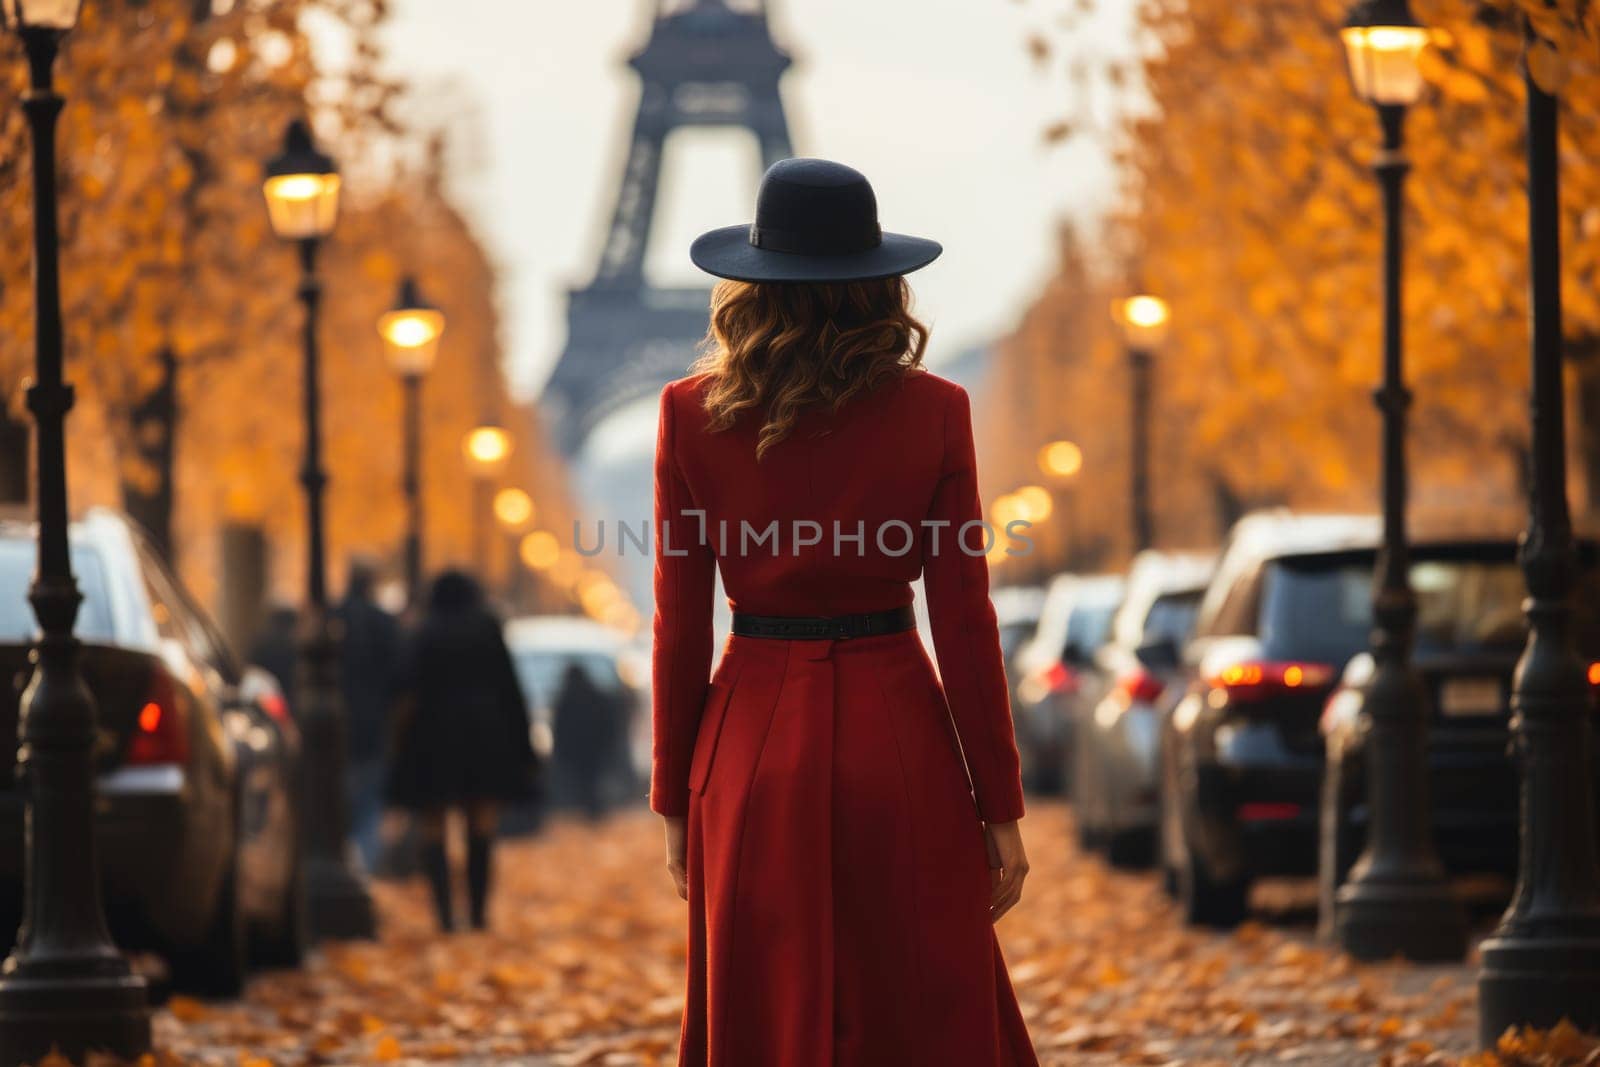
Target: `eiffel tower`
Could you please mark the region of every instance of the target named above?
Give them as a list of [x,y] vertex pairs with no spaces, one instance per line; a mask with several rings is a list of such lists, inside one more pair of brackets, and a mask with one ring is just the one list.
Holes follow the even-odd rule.
[[706,329],[709,288],[658,288],[647,284],[643,268],[656,206],[665,140],[675,129],[723,127],[747,130],[757,138],[764,167],[793,154],[778,81],[792,60],[771,38],[765,0],[734,6],[724,0],[656,0],[652,30],[647,45],[628,61],[642,80],[642,91],[614,212],[594,277],[586,287],[569,292],[567,344],[539,401],[564,453],[575,456],[599,421],[627,404],[650,395],[686,370]]

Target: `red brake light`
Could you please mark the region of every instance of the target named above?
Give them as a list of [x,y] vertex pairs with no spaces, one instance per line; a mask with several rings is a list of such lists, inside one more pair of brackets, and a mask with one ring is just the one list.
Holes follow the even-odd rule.
[[1246,699],[1280,693],[1286,690],[1313,689],[1330,684],[1334,679],[1334,667],[1315,663],[1250,661],[1230,665],[1216,672],[1206,680],[1211,686],[1226,690],[1231,697]]
[[1587,672],[1588,681],[1592,687],[1600,688],[1600,661],[1590,663]]
[[1049,692],[1053,693],[1064,692],[1076,692],[1078,685],[1078,680],[1075,672],[1064,663],[1056,660],[1043,674],[1043,680]]
[[129,738],[125,760],[126,764],[136,766],[186,763],[188,759],[188,739],[182,714],[178,704],[175,683],[165,671],[158,668],[153,673],[147,700],[138,713],[134,731]]
[[290,725],[292,721],[287,701],[282,692],[272,691],[263,694],[258,698],[258,702],[267,715],[281,725]]
[[1117,692],[1129,703],[1139,702],[1150,703],[1159,699],[1165,689],[1165,684],[1149,672],[1142,670],[1133,670],[1119,678],[1116,685]]

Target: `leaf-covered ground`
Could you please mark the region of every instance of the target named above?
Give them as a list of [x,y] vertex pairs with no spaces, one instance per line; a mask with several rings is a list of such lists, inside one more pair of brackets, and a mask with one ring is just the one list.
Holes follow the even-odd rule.
[[[659,856],[660,837],[652,816],[621,814],[598,828],[561,823],[537,839],[510,843],[499,854],[500,889],[491,933],[438,937],[421,886],[377,886],[384,927],[380,943],[330,947],[299,972],[262,976],[237,1005],[174,999],[156,1022],[164,1059],[247,1067],[287,1064],[381,1062],[521,1063],[547,1065],[672,1063],[681,998],[683,907],[670,890]],[[1006,952],[1041,1058],[1047,1065],[1308,1063],[1319,1067],[1600,1063],[1585,1040],[1568,1034],[1512,1048],[1500,1059],[1470,1056],[1475,1026],[1471,967],[1362,966],[1312,943],[1304,923],[1253,923],[1228,936],[1184,930],[1152,876],[1116,873],[1074,852],[1068,815],[1059,807],[1039,804],[1025,824],[1033,869],[1025,902],[1001,924]]]

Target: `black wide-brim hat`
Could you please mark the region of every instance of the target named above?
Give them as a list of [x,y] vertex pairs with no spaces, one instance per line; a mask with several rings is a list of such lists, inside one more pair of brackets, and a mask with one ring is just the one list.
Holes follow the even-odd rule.
[[840,282],[879,279],[907,274],[931,263],[943,250],[938,241],[882,231],[878,222],[876,197],[865,176],[845,165],[821,159],[794,158],[779,161],[766,171],[758,190],[755,223],[718,228],[701,235],[691,244],[690,257],[697,267],[720,278],[754,282]]

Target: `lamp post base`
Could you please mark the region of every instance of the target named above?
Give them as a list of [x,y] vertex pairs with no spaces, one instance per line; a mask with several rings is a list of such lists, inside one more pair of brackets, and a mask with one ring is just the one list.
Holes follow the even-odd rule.
[[1383,960],[1398,956],[1416,962],[1459,962],[1467,952],[1467,923],[1464,909],[1442,877],[1420,875],[1414,879],[1398,880],[1357,879],[1341,888],[1336,896],[1335,936],[1339,945],[1354,958],[1370,961]]
[[1480,946],[1482,964],[1479,977],[1480,1042],[1491,1049],[1502,1033],[1512,1026],[1552,1027],[1564,1019],[1585,1032],[1600,1031],[1600,915],[1563,923],[1563,930],[1542,935],[1533,932],[1500,934],[1486,939]]
[[0,977],[0,1067],[13,1067],[40,1062],[53,1051],[76,1063],[84,1063],[91,1052],[109,1053],[130,1062],[151,1050],[151,1032],[146,982],[120,958],[91,957],[77,960],[54,960],[37,964],[8,962],[7,973]]
[[310,935],[315,940],[369,940],[376,937],[377,925],[373,903],[365,883],[354,873],[351,863],[314,859],[308,859],[306,868],[307,920]]
[[300,684],[297,701],[302,738],[301,784],[303,811],[308,813],[305,858],[308,930],[312,940],[372,939],[376,933],[375,911],[359,863],[349,844],[346,788],[345,709],[337,671],[339,654],[336,637],[325,609],[313,609],[309,615],[302,651]]

